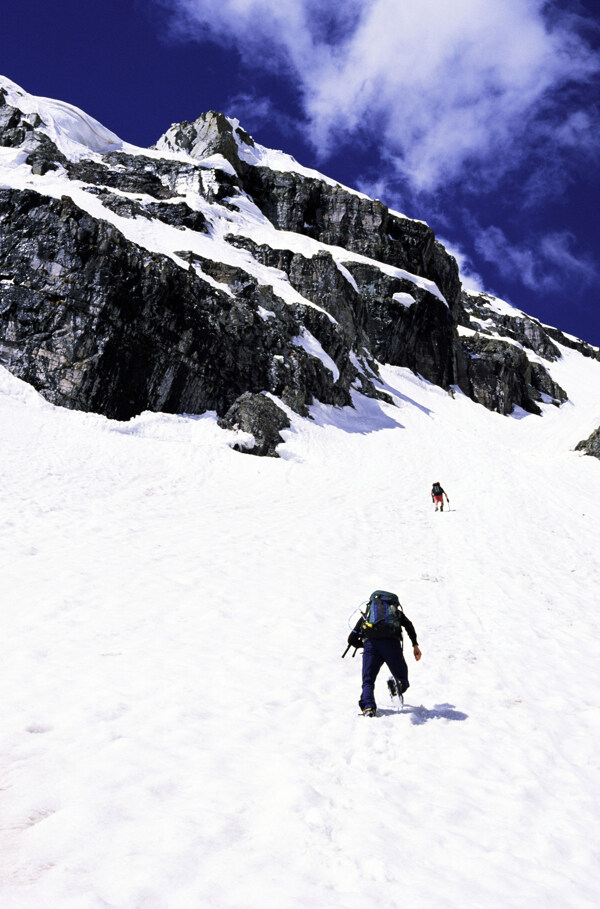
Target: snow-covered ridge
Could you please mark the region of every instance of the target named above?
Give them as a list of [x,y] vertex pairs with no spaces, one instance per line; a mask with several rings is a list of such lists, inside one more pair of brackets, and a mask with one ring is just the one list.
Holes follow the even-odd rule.
[[50,138],[61,152],[70,160],[77,161],[89,151],[100,154],[124,148],[124,142],[114,133],[105,127],[98,121],[75,106],[56,100],[32,95],[26,92],[6,77],[0,75],[0,91],[4,91],[7,102],[27,114],[37,115],[42,122],[38,128]]
[[241,160],[250,165],[266,167],[274,171],[293,173],[315,180],[323,182],[364,199],[370,199],[367,195],[343,184],[314,169],[306,167],[298,162],[294,157],[281,150],[271,149],[258,143],[253,138],[251,144],[239,136],[240,122],[235,118],[228,117],[238,148],[238,153]]
[[512,317],[526,317],[526,313],[500,298],[484,292],[470,292],[469,296],[476,299],[480,305],[489,310],[491,314],[504,315]]
[[[244,195],[238,201],[239,218],[215,204],[207,204],[198,191],[186,185],[182,194],[187,204],[206,214],[213,227],[210,235],[192,238],[188,233],[187,243],[182,245],[180,232],[155,219],[140,218],[127,220],[116,215],[98,199],[91,199],[80,191],[85,185],[69,179],[64,170],[42,176],[32,174],[24,161],[25,154],[22,150],[0,149],[0,184],[14,188],[33,189],[57,198],[67,194],[79,206],[95,217],[103,217],[117,227],[132,241],[152,252],[165,253],[187,270],[190,264],[175,254],[186,246],[191,251],[246,270],[261,283],[271,286],[286,301],[316,305],[293,290],[287,277],[255,264],[249,255],[232,248],[224,239],[225,233],[247,236],[258,244],[267,243],[275,248],[290,249],[310,257],[324,250],[331,252],[340,267],[344,261],[370,262],[394,277],[401,277],[432,293],[447,305],[445,299],[434,282],[401,269],[394,268],[290,232],[276,230]],[[234,177],[235,169],[221,154],[191,155],[174,145],[168,131],[154,149],[145,149],[126,143],[96,120],[74,106],[63,102],[31,95],[5,77],[0,77],[0,88],[5,91],[8,103],[25,113],[37,115],[41,121],[37,129],[49,137],[70,162],[78,162],[85,158],[120,150],[131,155],[187,162],[205,171],[217,170]],[[344,190],[364,199],[368,197],[342,185],[315,170],[303,167],[291,155],[241,140],[239,120],[226,118],[231,125],[240,156],[245,162],[281,171],[293,172]],[[206,278],[201,269],[197,267],[198,274]]]
[[[77,161],[91,153],[100,155],[117,150],[125,150],[130,154],[140,154],[162,157],[165,153],[180,160],[192,157],[182,150],[173,148],[164,138],[158,142],[155,149],[146,149],[124,141],[97,120],[74,105],[55,99],[32,95],[8,78],[0,74],[0,91],[4,91],[7,102],[27,114],[37,115],[42,121],[38,129],[46,135],[69,160]],[[364,199],[369,199],[367,195],[334,180],[321,172],[300,164],[294,157],[283,151],[268,148],[254,141],[250,145],[239,137],[240,123],[236,118],[226,117],[232,127],[241,160],[252,165],[263,166],[275,171],[295,173],[305,177],[323,182]],[[212,155],[202,159],[192,159],[206,167],[216,166],[227,172],[232,172],[231,164],[219,155],[219,161],[211,160]],[[394,212],[397,217],[406,218],[402,213]]]
[[321,182],[362,199],[369,199],[369,197],[355,189],[344,185],[315,169],[302,165],[291,155],[281,150],[271,149],[256,142],[242,127],[238,118],[226,116],[213,111],[191,123],[183,124],[194,138],[183,146],[178,138],[182,128],[182,124],[175,123],[159,138],[154,147],[157,151],[182,156],[198,162],[206,162],[205,145],[211,141],[211,128],[222,129],[224,124],[228,124],[232,143],[235,147],[235,155],[241,161],[252,166],[265,167],[275,172],[296,174],[305,178]]

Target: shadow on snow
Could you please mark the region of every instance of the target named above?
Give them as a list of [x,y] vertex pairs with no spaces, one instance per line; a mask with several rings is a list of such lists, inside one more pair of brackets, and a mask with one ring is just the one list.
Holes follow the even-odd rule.
[[423,705],[415,706],[405,704],[400,711],[389,709],[381,709],[380,712],[385,715],[392,715],[396,713],[409,714],[412,725],[422,725],[431,720],[442,719],[453,721],[463,721],[467,719],[468,715],[455,709],[454,705],[445,703],[447,704],[437,704],[431,709],[427,708]]

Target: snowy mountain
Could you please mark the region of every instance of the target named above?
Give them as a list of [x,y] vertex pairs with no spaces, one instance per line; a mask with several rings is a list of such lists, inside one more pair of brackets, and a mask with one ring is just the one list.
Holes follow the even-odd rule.
[[[564,402],[569,394],[551,378],[547,366],[560,355],[553,337],[568,345],[567,338],[490,296],[462,294],[457,265],[426,224],[405,217],[302,166],[289,156],[260,146],[235,121],[213,112],[171,127],[150,151],[129,146],[82,112],[63,103],[31,97],[6,79],[0,83],[1,328],[0,361],[15,375],[32,384],[50,402],[125,420],[146,410],[193,414],[215,410],[228,426],[239,425],[254,432],[256,452],[273,454],[290,411],[306,416],[312,402],[350,406],[355,389],[372,397],[383,394],[377,364],[405,366],[445,389],[455,385],[479,403],[506,414],[516,405],[538,414],[540,401]],[[583,354],[598,358],[598,350],[579,342]]]
[[[72,107],[31,97],[3,79],[1,119],[0,406],[0,588],[2,607],[0,823],[0,905],[5,909],[263,909],[412,907],[422,909],[563,907],[587,909],[597,906],[600,871],[595,834],[600,819],[597,744],[600,725],[597,593],[600,582],[600,465],[574,447],[600,427],[599,351],[487,296],[462,292],[456,266],[429,229],[253,143],[236,122],[214,114],[171,128],[152,150],[134,149]],[[360,659],[342,659],[351,614],[377,587],[396,591],[418,632],[423,660],[409,660],[410,685],[402,711],[389,697],[383,670],[376,687],[380,715],[371,721],[358,716]],[[428,490],[439,479],[450,497],[450,512],[433,513]],[[279,458],[245,458],[233,445],[275,453]]]

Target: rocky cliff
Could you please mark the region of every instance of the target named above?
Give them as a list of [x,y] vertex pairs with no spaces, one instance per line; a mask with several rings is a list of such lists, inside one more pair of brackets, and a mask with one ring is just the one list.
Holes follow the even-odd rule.
[[583,451],[586,454],[600,459],[600,426],[585,440],[581,440],[575,447],[575,450]]
[[[31,384],[53,403],[126,419],[144,410],[197,413],[214,409],[224,425],[252,432],[255,453],[274,454],[280,430],[289,424],[286,408],[307,416],[312,401],[351,407],[353,392],[386,397],[378,376],[378,362],[408,367],[444,389],[456,386],[479,403],[506,415],[516,405],[536,414],[541,401],[561,404],[569,394],[552,381],[546,367],[571,340],[487,295],[463,293],[456,263],[428,227],[298,164],[292,157],[258,146],[238,123],[214,112],[171,127],[151,150],[129,146],[80,111],[63,104],[32,98],[8,80],[0,80],[0,363]],[[577,342],[589,357],[599,351]]]

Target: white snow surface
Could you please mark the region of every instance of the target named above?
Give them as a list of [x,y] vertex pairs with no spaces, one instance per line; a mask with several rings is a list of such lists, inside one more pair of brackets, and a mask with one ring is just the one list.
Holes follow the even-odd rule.
[[70,160],[76,161],[83,157],[90,157],[89,152],[104,153],[126,147],[119,137],[92,117],[74,106],[62,101],[31,95],[4,76],[0,76],[0,88],[6,92],[6,101],[26,114],[37,114],[43,122],[40,128]]
[[[599,680],[600,463],[571,449],[600,423],[600,363],[567,349],[550,371],[571,396],[563,407],[544,406],[541,418],[518,411],[508,418],[430,385],[402,368],[382,368],[384,386],[398,406],[356,396],[354,409],[313,406],[312,421],[295,417],[278,461],[233,452],[234,434],[218,429],[214,413],[198,417],[145,413],[126,423],[52,407],[25,384],[0,369],[0,529],[2,622],[0,776],[0,905],[5,909],[258,909],[263,907],[556,909],[597,907],[600,883]],[[343,659],[349,614],[377,588],[396,590],[418,633],[423,659],[417,664],[407,648],[411,684],[400,712],[389,699],[384,668],[376,687],[380,717],[359,717],[360,657]],[[428,492],[437,479],[450,496],[450,510],[434,514]]]
[[405,307],[408,308],[414,304],[415,302],[414,298],[408,293],[400,292],[402,293],[395,293],[392,298],[396,302]]

